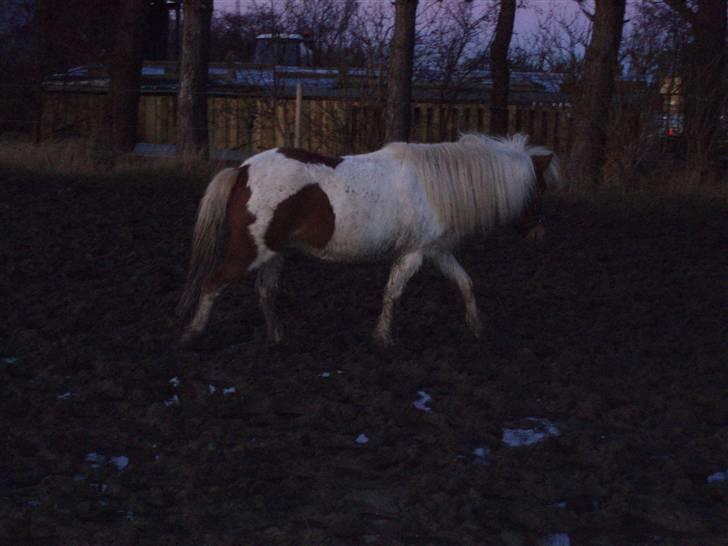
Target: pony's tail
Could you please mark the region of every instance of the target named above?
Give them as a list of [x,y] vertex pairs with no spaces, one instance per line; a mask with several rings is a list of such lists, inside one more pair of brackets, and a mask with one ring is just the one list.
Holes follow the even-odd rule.
[[227,236],[227,206],[230,195],[240,173],[239,169],[233,168],[226,168],[218,173],[209,184],[199,206],[194,232],[191,257],[188,276],[184,290],[176,310],[177,316],[181,319],[188,317],[198,301],[205,281],[219,265],[223,257],[226,246]]

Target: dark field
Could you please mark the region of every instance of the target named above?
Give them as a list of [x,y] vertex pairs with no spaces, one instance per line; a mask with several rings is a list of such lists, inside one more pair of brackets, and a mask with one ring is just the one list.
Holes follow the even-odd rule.
[[[466,330],[459,293],[428,266],[410,282],[395,315],[396,348],[384,354],[369,343],[387,274],[387,265],[342,266],[293,257],[283,274],[280,306],[288,343],[268,348],[251,281],[229,290],[216,306],[202,348],[194,352],[177,349],[173,311],[185,278],[193,216],[206,180],[180,180],[162,171],[85,179],[34,174],[5,168],[0,170],[0,413],[0,545],[449,544],[520,545],[728,545],[728,484],[719,473],[728,471],[728,205],[703,199],[602,196],[594,199],[559,197],[549,201],[550,225],[544,242],[526,243],[505,230],[465,245],[458,254],[473,280],[486,329],[483,340],[474,340]],[[532,428],[540,418],[542,442],[510,448],[504,429]],[[420,390],[431,396],[428,412],[415,406]]]

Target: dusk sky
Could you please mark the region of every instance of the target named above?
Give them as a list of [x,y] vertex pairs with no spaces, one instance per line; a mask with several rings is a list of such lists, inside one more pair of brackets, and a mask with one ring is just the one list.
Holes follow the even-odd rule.
[[[582,15],[575,0],[524,0],[524,7],[517,9],[514,40],[526,37],[537,29],[539,18],[549,18],[550,13],[557,18],[562,15],[570,18],[576,15],[586,25],[586,18]],[[242,12],[250,5],[254,3],[261,5],[268,3],[275,3],[275,0],[214,0],[216,10],[225,11],[234,11],[239,3]],[[474,0],[475,5],[485,8],[494,4],[491,0]],[[360,0],[361,4],[380,2],[391,3],[391,0]],[[426,6],[430,0],[420,0],[420,6]],[[446,2],[459,2],[463,0],[442,0]],[[587,1],[587,5],[590,10],[593,2]]]

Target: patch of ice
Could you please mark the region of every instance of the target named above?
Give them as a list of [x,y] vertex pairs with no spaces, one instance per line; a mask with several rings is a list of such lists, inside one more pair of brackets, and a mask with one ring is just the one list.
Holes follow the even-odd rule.
[[234,394],[238,391],[236,391],[236,387],[230,387],[228,388],[224,388],[223,390],[223,394],[228,395]]
[[136,514],[132,511],[122,511],[124,510],[116,512],[119,514],[127,521],[132,522],[136,520]]
[[128,466],[129,461],[128,457],[124,456],[115,456],[110,459],[111,464],[115,465],[119,471],[121,471]]
[[102,455],[95,452],[92,452],[86,455],[85,461],[91,463],[92,468],[97,468],[106,462],[106,458]]
[[208,390],[209,394],[214,394],[217,390],[217,389],[214,385],[210,384],[208,386]]
[[707,477],[707,483],[715,483],[728,481],[728,470],[724,471],[718,472],[712,474]]
[[69,391],[68,391],[64,393],[56,396],[57,399],[62,400],[70,400],[73,396],[73,394]]
[[539,546],[570,546],[570,539],[568,534],[564,533],[554,533],[549,535],[544,538],[539,542]]
[[559,436],[560,432],[556,425],[546,419],[529,417],[527,420],[534,425],[531,427],[525,428],[503,428],[502,441],[510,447],[516,447],[532,445],[540,442],[550,436]]
[[3,357],[1,360],[3,364],[13,365],[17,363],[17,358],[15,357]]
[[324,372],[320,374],[320,377],[325,378],[329,378],[331,375],[331,373],[329,372]]
[[428,405],[432,398],[430,395],[423,390],[420,390],[416,393],[421,397],[412,404],[418,409],[427,412],[433,411]]
[[179,399],[178,395],[174,394],[170,399],[164,401],[165,406],[169,407],[174,405],[178,405],[179,403]]
[[490,455],[490,450],[486,447],[481,447],[473,449],[473,454],[475,458],[475,464],[485,464],[487,461],[487,459]]
[[178,388],[181,382],[179,378],[180,377],[175,376],[169,380],[169,382],[174,388]]
[[356,438],[355,440],[357,444],[363,445],[368,443],[369,441],[368,437],[363,433],[360,433]]

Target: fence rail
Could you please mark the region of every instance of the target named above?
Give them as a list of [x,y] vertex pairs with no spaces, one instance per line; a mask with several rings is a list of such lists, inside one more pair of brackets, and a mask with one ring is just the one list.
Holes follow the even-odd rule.
[[[223,150],[234,150],[250,153],[277,146],[293,146],[295,134],[295,98],[232,96],[208,96],[208,131],[211,148]],[[383,106],[380,101],[372,100],[304,98],[302,109],[301,142],[303,147],[326,154],[360,153],[377,149],[383,142]],[[41,131],[44,138],[73,135],[101,139],[107,138],[110,122],[108,95],[104,93],[58,93],[48,92],[43,95]],[[488,133],[490,125],[490,112],[485,103],[414,102],[411,114],[411,141],[416,142],[435,142],[453,140],[462,132],[474,131]],[[509,109],[509,131],[529,134],[532,142],[546,145],[559,152],[565,151],[571,124],[568,110],[544,105],[511,105]],[[172,94],[144,94],[140,97],[137,136],[139,141],[161,144],[175,143],[176,137],[176,96]]]

